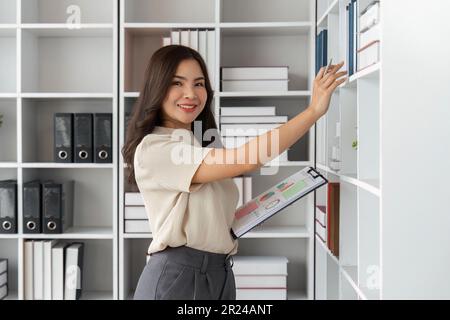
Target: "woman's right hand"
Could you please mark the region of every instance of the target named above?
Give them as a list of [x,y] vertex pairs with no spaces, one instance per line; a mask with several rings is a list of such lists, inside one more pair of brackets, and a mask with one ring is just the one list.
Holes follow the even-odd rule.
[[325,67],[321,68],[314,81],[313,88],[313,93],[310,108],[317,116],[319,118],[324,115],[327,111],[329,106],[331,97],[334,91],[338,86],[346,81],[347,77],[342,77],[348,73],[346,71],[336,72],[342,67],[344,63],[343,61],[337,65],[333,65],[328,69],[327,74],[324,75]]

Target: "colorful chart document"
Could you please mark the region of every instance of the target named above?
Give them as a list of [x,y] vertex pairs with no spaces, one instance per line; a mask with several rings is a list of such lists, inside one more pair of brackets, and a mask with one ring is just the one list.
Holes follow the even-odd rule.
[[239,207],[235,213],[235,219],[230,232],[235,239],[240,237],[272,216],[294,202],[329,182],[321,174],[311,167],[306,168],[290,176],[268,190]]

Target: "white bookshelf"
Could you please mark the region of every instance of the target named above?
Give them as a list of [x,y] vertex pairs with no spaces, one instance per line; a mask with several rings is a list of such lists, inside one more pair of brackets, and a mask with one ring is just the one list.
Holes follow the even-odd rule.
[[[212,108],[219,126],[220,108],[245,104],[246,106],[277,105],[277,115],[295,116],[308,106],[314,77],[314,26],[315,6],[313,0],[283,0],[275,2],[268,0],[249,0],[245,1],[227,0],[195,0],[187,2],[182,0],[159,1],[153,0],[121,0],[120,35],[120,132],[119,143],[120,149],[124,142],[124,117],[132,108],[138,97],[144,71],[150,57],[161,45],[161,38],[170,36],[170,30],[189,29],[203,29],[216,30],[216,67],[211,70],[215,93]],[[248,233],[239,242],[239,255],[282,255],[288,257],[288,299],[312,299],[314,295],[313,288],[313,261],[314,255],[313,218],[314,201],[312,196],[287,208],[279,215],[258,229]],[[123,228],[124,192],[132,191],[125,181],[124,171],[120,170],[119,178],[119,299],[131,299],[139,277],[145,265],[145,255],[152,238],[152,234],[125,234]],[[285,92],[270,91],[266,92],[221,92],[219,72],[221,66],[277,66],[289,66],[289,90]],[[301,168],[314,165],[314,134],[309,134],[291,148],[288,162],[281,162],[277,166],[267,165],[264,169],[276,170],[276,175],[264,175],[262,171],[252,173],[253,197]],[[122,162],[119,167],[125,168]]]
[[[450,292],[447,284],[449,280],[447,269],[450,262],[445,253],[449,244],[447,210],[444,199],[448,198],[447,185],[449,173],[444,164],[449,162],[450,154],[444,146],[450,133],[448,127],[444,124],[449,115],[447,106],[450,99],[444,88],[446,67],[437,73],[439,61],[449,54],[449,46],[441,42],[442,37],[448,36],[448,23],[444,26],[438,23],[450,5],[430,6],[421,1],[392,1],[380,0],[381,42],[381,62],[356,73],[337,89],[333,96],[328,113],[317,122],[317,152],[316,167],[332,182],[340,182],[339,257],[335,257],[324,243],[316,236],[315,289],[316,299],[448,299]],[[317,33],[324,29],[328,29],[328,56],[335,61],[346,60],[344,22],[348,0],[317,0]],[[330,160],[332,146],[339,146],[341,151],[339,171]],[[317,205],[326,205],[326,189],[315,192]],[[405,41],[399,39],[414,39],[414,46],[421,50],[410,50]],[[372,1],[359,0],[359,13]],[[433,104],[426,112],[419,111],[425,105]],[[340,135],[336,135],[336,123],[340,123]],[[354,140],[358,141],[357,151],[351,146]],[[403,81],[397,83],[397,74],[402,74]],[[414,72],[408,70],[410,65],[415,65]],[[445,35],[436,31],[445,28]],[[400,11],[402,23],[398,24]]]
[[[18,230],[16,234],[0,234],[0,257],[6,257],[9,261],[8,282],[10,293],[7,299],[24,299],[24,241],[31,240],[59,239],[70,242],[85,242],[82,299],[118,299],[118,231],[117,227],[118,163],[117,147],[118,143],[118,87],[118,0],[1,0],[0,5],[0,111],[3,115],[3,124],[0,128],[0,180],[15,179],[18,183]],[[53,116],[55,112],[88,113],[113,113],[113,159],[111,164],[54,163],[53,158]],[[22,201],[23,184],[33,179],[64,181],[74,180],[74,226],[61,234],[23,234]],[[80,9],[80,24],[75,27],[68,18]]]

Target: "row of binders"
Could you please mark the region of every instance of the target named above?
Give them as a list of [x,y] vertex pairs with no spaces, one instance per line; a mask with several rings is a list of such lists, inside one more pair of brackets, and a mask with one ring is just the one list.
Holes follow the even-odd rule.
[[8,260],[3,258],[0,258],[0,300],[2,300],[8,296]]
[[142,196],[139,192],[126,192],[125,195],[124,223],[124,233],[151,233],[150,223],[147,215]]
[[347,12],[346,25],[348,32],[346,33],[347,39],[348,75],[351,75],[368,67],[380,61],[380,35],[379,12],[379,1],[377,0],[370,3],[367,7],[362,10],[360,15],[358,17],[358,6],[359,4],[357,0],[351,0],[349,4],[346,8]]
[[[220,127],[223,144],[225,148],[236,148],[241,146],[257,136],[280,126],[288,121],[288,116],[276,116],[276,106],[255,106],[255,107],[239,106],[235,107],[221,107]],[[288,161],[288,149],[271,161]]]
[[315,232],[322,242],[326,244],[330,251],[334,256],[339,257],[339,225],[340,185],[338,182],[329,182],[327,185],[327,194],[326,205],[316,205],[315,222],[316,228]]
[[60,163],[112,163],[112,113],[56,113],[54,116],[54,161]]
[[[38,180],[23,183],[23,233],[42,233],[55,234],[64,232],[73,225],[73,215],[74,181],[72,180],[59,183],[52,180],[47,180],[42,182]],[[17,218],[18,212],[17,189],[17,181],[13,180],[0,181],[0,233],[17,233]]]
[[216,40],[216,34],[214,30],[183,29],[185,30],[175,30],[171,31],[170,37],[162,37],[162,46],[173,45],[181,45],[189,47],[199,52],[206,64],[209,74],[210,81],[213,88],[214,88],[214,81],[215,59],[215,54],[216,50],[215,46]]
[[236,300],[287,300],[287,270],[288,258],[280,256],[233,256],[233,272],[235,277],[236,291]]
[[33,240],[29,240],[24,242],[24,294],[25,300],[76,300],[80,298],[82,293],[82,282],[84,254],[84,243],[80,242],[69,243],[64,241],[52,240],[45,240],[39,241]]
[[267,67],[261,66],[263,67],[221,67],[220,71],[221,83],[221,91],[225,92],[230,91],[288,91],[288,66],[283,66]]

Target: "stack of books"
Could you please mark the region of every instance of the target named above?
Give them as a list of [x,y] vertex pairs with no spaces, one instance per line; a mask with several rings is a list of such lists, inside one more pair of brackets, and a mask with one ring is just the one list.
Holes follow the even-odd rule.
[[183,30],[175,30],[171,31],[171,37],[162,37],[162,46],[173,45],[181,45],[189,47],[199,52],[205,62],[207,66],[212,87],[214,88],[214,81],[215,59],[215,45],[216,37],[215,30],[210,30],[187,29]]
[[236,256],[232,258],[234,259],[233,270],[235,276],[236,290],[236,300],[287,300],[287,266],[288,260],[286,257],[266,256]]
[[278,67],[221,67],[221,91],[225,92],[230,91],[288,91],[288,66],[280,66]]
[[9,260],[0,258],[0,300],[2,300],[7,297],[8,293],[8,261]]
[[[241,146],[255,137],[280,126],[288,121],[288,116],[276,116],[275,113],[276,106],[259,106],[253,107],[239,106],[237,107],[225,107],[221,108],[220,126],[222,139],[223,144],[225,148],[236,148]],[[288,151],[286,150],[277,157],[271,161],[288,161]]]
[[235,183],[239,191],[239,198],[238,203],[236,209],[238,208],[252,199],[252,177],[236,177],[232,179]]
[[358,71],[362,70],[380,61],[380,35],[379,12],[379,1],[374,1],[363,10],[359,18],[360,31],[359,40],[359,48],[357,52],[358,56],[357,60],[358,62]]
[[69,243],[63,241],[51,240],[38,241],[34,240],[25,241],[24,252],[25,259],[24,266],[24,278],[25,300],[75,300],[80,298],[82,293],[83,258],[84,254],[84,243],[79,242]]
[[124,233],[151,233],[150,226],[148,216],[145,209],[144,202],[142,196],[139,192],[125,192],[125,201],[124,224]]

